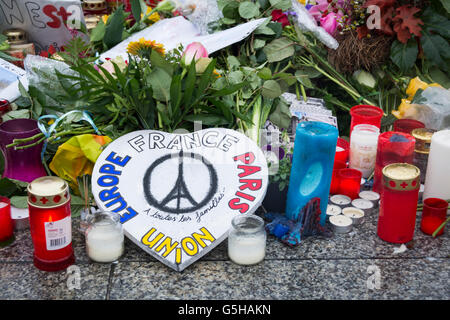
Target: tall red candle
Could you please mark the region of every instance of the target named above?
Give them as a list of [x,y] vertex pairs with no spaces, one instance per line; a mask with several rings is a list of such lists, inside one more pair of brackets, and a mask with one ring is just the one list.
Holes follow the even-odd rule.
[[423,128],[425,128],[425,124],[417,120],[411,119],[399,119],[394,122],[393,129],[393,131],[407,133],[407,134],[411,134],[414,129]]
[[57,177],[42,177],[35,180],[28,185],[28,201],[29,209],[30,229],[34,247],[34,263],[37,268],[46,271],[56,271],[63,270],[75,262],[74,253],[73,255],[72,241],[70,199],[67,182]]
[[420,183],[420,170],[416,167],[410,164],[404,163],[396,163],[386,166],[383,170],[383,185],[381,195],[377,234],[381,239],[393,243],[405,243],[411,241],[413,238],[415,226],[418,200]]
[[11,216],[11,210],[10,199],[0,196],[0,247],[6,246],[10,244],[14,241],[14,225]]
[[340,161],[346,163],[347,163],[349,155],[349,152],[350,146],[349,142],[339,137],[337,141],[336,151],[335,158],[335,163],[336,161]]
[[332,177],[330,189],[330,194],[338,194],[339,192],[340,179],[339,176],[339,170],[342,169],[346,168],[346,164],[345,162],[336,160],[336,157],[334,163]]

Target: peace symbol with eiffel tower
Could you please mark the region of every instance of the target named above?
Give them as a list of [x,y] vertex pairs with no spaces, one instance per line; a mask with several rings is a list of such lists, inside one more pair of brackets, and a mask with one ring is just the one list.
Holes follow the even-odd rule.
[[[181,150],[178,155],[166,155],[159,158],[147,169],[143,180],[144,194],[148,203],[153,207],[164,212],[178,214],[193,212],[203,207],[212,199],[216,192],[218,187],[218,179],[216,170],[210,162],[202,156],[198,154],[190,152],[186,153]],[[193,197],[185,180],[184,170],[185,168],[184,159],[194,160],[205,166],[209,175],[209,183],[204,185],[206,189],[206,195],[199,201]],[[165,162],[173,159],[178,157],[178,175],[175,183],[168,194],[161,200],[156,199],[151,190],[152,186],[155,187],[155,184],[161,184],[165,181],[153,181],[153,174],[156,168]],[[189,205],[182,205],[182,199],[184,204],[189,203]]]

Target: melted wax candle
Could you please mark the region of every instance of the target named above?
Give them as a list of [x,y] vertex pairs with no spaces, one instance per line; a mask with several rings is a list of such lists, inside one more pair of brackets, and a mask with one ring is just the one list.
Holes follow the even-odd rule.
[[296,136],[294,148],[293,161],[287,198],[286,213],[287,218],[293,220],[297,219],[298,215],[306,204],[312,199],[317,197],[320,198],[321,219],[320,224],[324,225],[326,221],[326,213],[330,188],[334,161],[338,136],[338,130],[334,126],[324,123],[311,121],[299,123],[296,129]]

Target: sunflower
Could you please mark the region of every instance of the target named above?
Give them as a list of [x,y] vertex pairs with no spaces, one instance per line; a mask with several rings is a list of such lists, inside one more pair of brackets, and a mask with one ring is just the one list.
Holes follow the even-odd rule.
[[127,52],[133,55],[141,56],[149,56],[152,50],[156,51],[157,52],[161,55],[165,55],[165,50],[163,45],[153,40],[146,40],[142,38],[137,41],[130,42],[127,48]]

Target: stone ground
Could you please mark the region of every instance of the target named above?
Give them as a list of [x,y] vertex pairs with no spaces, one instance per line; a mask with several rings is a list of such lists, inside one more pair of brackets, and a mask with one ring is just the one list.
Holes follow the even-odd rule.
[[[73,243],[76,261],[81,277],[80,289],[69,289],[68,282],[71,274],[66,271],[51,273],[41,271],[35,268],[32,261],[33,248],[29,230],[16,233],[16,241],[9,247],[0,249],[0,299],[67,300],[204,300],[217,299],[221,300],[274,299],[292,300],[307,299],[354,299],[425,300],[429,299],[446,300],[450,298],[449,274],[450,268],[449,227],[441,237],[433,238],[422,233],[418,226],[422,215],[418,214],[415,236],[407,251],[400,253],[394,253],[401,246],[384,242],[376,234],[377,212],[366,218],[365,222],[348,234],[338,235],[328,239],[320,238],[307,238],[296,248],[288,248],[270,235],[268,239],[266,260],[255,266],[238,266],[228,259],[226,241],[195,263],[180,273],[172,270],[147,254],[127,239],[125,253],[118,263],[110,264],[91,263],[85,252],[84,237],[78,230],[79,220],[73,218]],[[379,288],[374,280],[378,271],[380,276]]]

